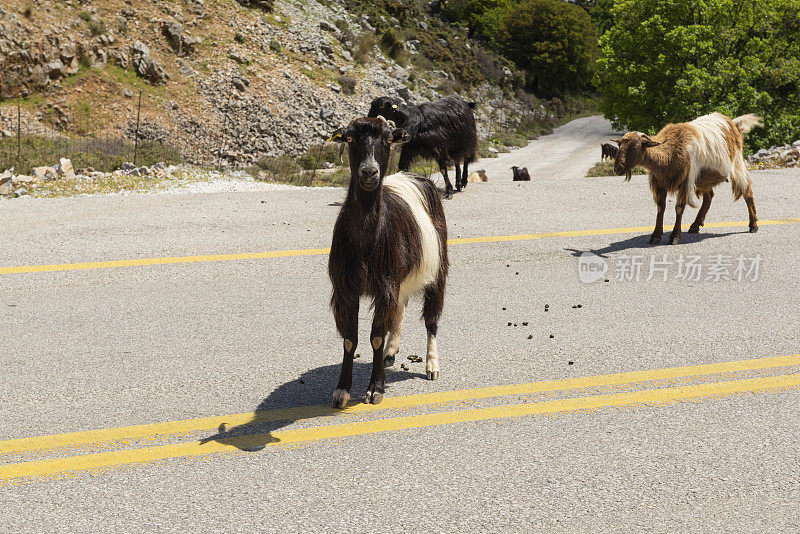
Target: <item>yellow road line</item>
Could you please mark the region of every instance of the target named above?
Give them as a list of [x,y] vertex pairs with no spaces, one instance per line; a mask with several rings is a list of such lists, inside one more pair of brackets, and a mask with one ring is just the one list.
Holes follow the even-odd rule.
[[381,404],[375,405],[354,401],[344,410],[336,410],[327,406],[319,405],[183,420],[24,438],[0,441],[0,454],[117,441],[181,434],[218,428],[223,423],[233,426],[281,421],[295,421],[317,417],[413,407],[434,404],[574,389],[628,384],[637,382],[688,377],[730,372],[755,370],[800,365],[800,354],[792,355],[639,371],[519,384],[440,392],[385,398]]
[[[252,253],[201,255],[174,257],[146,258],[138,259],[41,265],[10,267],[0,267],[0,274],[9,274],[32,273],[128,267],[135,267],[173,264],[244,260],[303,256],[324,255],[329,253],[329,248],[316,248]],[[568,231],[531,234],[508,235],[449,239],[447,243],[451,245],[483,243],[520,241],[562,237],[573,237],[648,232],[652,231],[652,226]],[[706,223],[705,227],[724,228],[748,226],[748,221],[732,221],[728,222]],[[785,218],[787,219],[765,220],[759,221],[760,226],[800,223],[800,218]]]
[[200,456],[215,453],[258,449],[265,446],[303,443],[322,440],[449,424],[620,406],[627,406],[647,403],[659,404],[691,399],[800,386],[800,373],[787,375],[701,384],[695,385],[565,399],[401,417],[284,431],[203,442],[197,441],[186,443],[107,452],[47,460],[0,465],[0,480],[39,476],[48,476],[66,472],[96,469],[129,464],[138,464],[171,458]]

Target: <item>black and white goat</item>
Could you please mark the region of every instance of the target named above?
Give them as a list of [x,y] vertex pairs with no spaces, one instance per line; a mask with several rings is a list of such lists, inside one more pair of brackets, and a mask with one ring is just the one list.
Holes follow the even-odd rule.
[[385,392],[385,366],[391,366],[399,349],[399,340],[404,312],[409,297],[421,291],[424,295],[423,316],[427,332],[427,379],[436,380],[439,374],[438,353],[436,339],[439,318],[442,310],[448,269],[447,232],[444,210],[435,185],[427,178],[403,172],[384,177],[388,166],[391,145],[405,143],[410,138],[403,128],[396,128],[383,117],[356,119],[333,135],[332,140],[348,144],[351,178],[347,195],[335,224],[329,260],[329,274],[333,287],[331,302],[338,331],[344,339],[344,354],[340,379],[332,399],[332,406],[342,408],[349,402],[352,383],[353,359],[358,340],[358,322],[359,300],[361,296],[371,297],[374,309],[370,339],[373,350],[372,373],[366,395],[367,403],[380,404]]
[[467,186],[468,165],[477,159],[478,140],[473,110],[475,104],[467,102],[458,95],[449,95],[437,101],[416,106],[404,104],[400,99],[389,97],[380,97],[372,101],[368,116],[373,117],[382,116],[407,130],[411,140],[403,146],[398,165],[400,170],[407,171],[413,159],[419,156],[437,161],[446,184],[445,195],[448,199],[452,195],[453,187],[447,174],[447,165],[451,162],[455,164],[455,182],[458,191]]

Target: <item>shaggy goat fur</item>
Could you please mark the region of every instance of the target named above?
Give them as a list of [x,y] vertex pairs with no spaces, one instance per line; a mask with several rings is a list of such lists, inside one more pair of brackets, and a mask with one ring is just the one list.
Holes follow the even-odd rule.
[[406,130],[412,139],[403,146],[398,165],[400,170],[407,171],[415,157],[421,157],[436,160],[446,183],[445,197],[450,197],[454,189],[447,174],[447,165],[451,162],[455,164],[456,186],[458,191],[467,186],[468,165],[477,159],[478,138],[473,112],[474,103],[468,103],[458,95],[450,95],[437,101],[416,106],[404,104],[400,99],[389,97],[380,97],[372,101],[368,117],[382,116]]
[[680,220],[686,204],[696,207],[695,201],[698,195],[703,195],[703,204],[689,232],[696,233],[703,224],[713,195],[713,188],[729,178],[732,187],[735,200],[744,197],[747,204],[750,218],[750,231],[755,232],[758,228],[751,183],[743,157],[743,135],[762,124],[762,119],[752,114],[745,115],[732,119],[718,113],[712,113],[686,123],[669,124],[652,138],[640,132],[629,132],[619,139],[612,140],[619,144],[619,150],[615,162],[615,172],[620,175],[626,174],[626,181],[631,179],[631,169],[640,164],[649,171],[649,180],[654,199],[658,207],[656,226],[651,238],[651,243],[657,243],[662,236],[663,215],[667,193],[674,193],[676,197],[676,224],[670,237],[670,243],[677,244],[681,235]]
[[350,186],[334,227],[329,262],[329,274],[333,288],[331,302],[338,331],[344,339],[344,355],[340,379],[333,397],[333,406],[343,408],[348,404],[352,383],[353,356],[358,342],[358,311],[360,296],[372,297],[374,312],[370,339],[373,350],[372,374],[367,390],[367,403],[380,403],[385,392],[385,366],[391,366],[399,349],[399,338],[405,307],[410,297],[419,292],[424,292],[423,316],[428,334],[426,369],[429,380],[438,378],[439,371],[436,338],[448,271],[447,232],[444,210],[436,187],[429,179],[408,173],[398,173],[384,178],[388,164],[391,144],[405,143],[407,136],[402,128],[395,128],[382,117],[357,119],[336,133],[331,139],[348,144],[351,170]]

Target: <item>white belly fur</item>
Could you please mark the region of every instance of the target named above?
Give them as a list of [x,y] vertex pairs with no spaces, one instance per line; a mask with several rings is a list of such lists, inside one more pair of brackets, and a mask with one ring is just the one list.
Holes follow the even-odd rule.
[[419,267],[405,278],[401,284],[399,295],[399,301],[403,306],[409,297],[417,293],[436,280],[440,265],[440,244],[439,237],[428,214],[424,195],[413,179],[401,172],[384,178],[383,185],[390,189],[407,203],[416,221],[420,231],[421,241],[422,257]]

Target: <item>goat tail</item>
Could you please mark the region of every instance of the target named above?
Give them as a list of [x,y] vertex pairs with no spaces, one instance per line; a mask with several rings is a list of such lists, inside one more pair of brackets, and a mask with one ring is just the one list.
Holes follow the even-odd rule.
[[753,113],[737,117],[732,119],[732,121],[737,128],[743,135],[755,128],[763,127],[763,118]]

